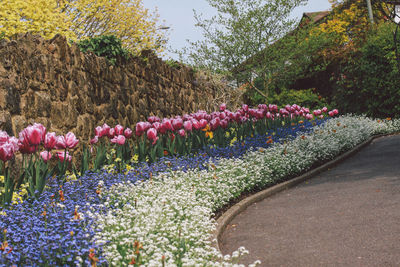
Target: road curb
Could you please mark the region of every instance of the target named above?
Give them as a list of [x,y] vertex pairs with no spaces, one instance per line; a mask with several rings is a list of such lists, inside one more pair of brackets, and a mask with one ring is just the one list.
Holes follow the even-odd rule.
[[219,244],[219,239],[229,223],[240,213],[252,204],[260,201],[277,193],[290,188],[313,177],[322,172],[326,170],[335,166],[344,160],[352,156],[365,147],[371,143],[374,139],[385,136],[390,135],[394,135],[393,134],[384,134],[376,135],[371,137],[367,140],[360,144],[356,146],[352,149],[340,155],[336,158],[316,168],[309,171],[302,175],[289,180],[268,188],[244,199],[239,202],[231,207],[225,212],[217,219],[217,225],[216,229],[213,233],[212,238],[214,247],[215,247],[221,252]]

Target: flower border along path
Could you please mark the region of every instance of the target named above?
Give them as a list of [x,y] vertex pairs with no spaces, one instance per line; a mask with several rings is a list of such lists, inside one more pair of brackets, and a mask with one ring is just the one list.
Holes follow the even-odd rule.
[[378,134],[358,145],[349,151],[342,154],[336,158],[314,169],[307,172],[302,175],[281,183],[266,189],[247,197],[239,202],[235,204],[218,217],[217,222],[217,228],[213,235],[214,246],[220,251],[219,241],[223,233],[228,225],[235,217],[246,209],[251,205],[262,200],[280,192],[293,187],[307,180],[312,178],[318,174],[331,168],[332,168],[340,163],[344,160],[352,156],[371,143],[375,139],[381,137],[389,135],[387,134]]
[[315,127],[314,132],[300,134],[295,138],[267,148],[247,152],[244,157],[237,159],[221,159],[214,163],[211,160],[207,170],[172,171],[155,175],[149,182],[141,182],[136,185],[129,183],[120,183],[103,192],[105,210],[109,210],[108,214],[87,214],[97,222],[99,230],[95,236],[94,241],[103,248],[103,253],[110,265],[141,264],[148,266],[233,266],[245,249],[241,248],[230,256],[221,254],[213,245],[210,239],[216,228],[215,220],[211,218],[216,211],[245,192],[250,192],[257,188],[264,188],[310,169],[318,163],[325,162],[355,147],[375,134],[396,132],[400,130],[400,120],[382,122],[358,116],[343,116],[337,119],[332,119],[320,126]]

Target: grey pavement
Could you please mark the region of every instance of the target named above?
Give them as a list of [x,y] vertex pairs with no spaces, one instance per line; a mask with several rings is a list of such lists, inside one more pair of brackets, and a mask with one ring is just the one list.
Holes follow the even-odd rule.
[[252,205],[233,219],[220,238],[220,249],[226,255],[241,246],[245,246],[251,253],[242,258],[240,263],[249,264],[258,259],[262,261],[261,266],[393,266],[400,267],[400,135],[377,138],[370,145],[332,169],[324,172],[305,182]]

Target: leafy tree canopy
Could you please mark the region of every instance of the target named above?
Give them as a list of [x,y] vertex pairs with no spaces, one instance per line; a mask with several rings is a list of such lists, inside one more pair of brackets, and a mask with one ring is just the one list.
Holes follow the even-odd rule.
[[242,63],[257,53],[261,51],[267,46],[282,37],[292,29],[295,21],[289,18],[291,11],[296,7],[307,2],[305,0],[207,0],[208,3],[218,11],[218,15],[205,19],[202,14],[195,13],[196,26],[200,27],[203,32],[204,41],[190,42],[188,47],[183,52],[188,58],[191,64],[196,66],[205,68],[220,72],[227,71]]

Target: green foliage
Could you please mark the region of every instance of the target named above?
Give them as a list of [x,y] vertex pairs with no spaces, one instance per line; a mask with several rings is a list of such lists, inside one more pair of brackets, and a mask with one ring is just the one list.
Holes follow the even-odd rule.
[[168,59],[164,61],[166,64],[173,68],[179,69],[181,66],[181,64],[177,61],[173,59]]
[[84,52],[91,51],[98,56],[104,57],[111,63],[109,64],[115,65],[118,57],[123,57],[127,59],[129,57],[129,53],[127,49],[123,48],[121,40],[116,37],[112,35],[103,35],[83,40],[77,43],[81,51]]
[[329,108],[327,101],[316,93],[315,89],[299,90],[290,90],[284,89],[278,94],[272,94],[269,103],[275,103],[279,106],[286,106],[284,105],[295,103],[301,106],[308,107],[311,109],[321,108],[325,106]]
[[400,76],[395,54],[395,45],[393,39],[393,33],[395,26],[391,23],[381,23],[376,30],[371,31],[368,35],[365,44],[349,58],[346,62],[342,64],[340,72],[333,78],[334,86],[335,84],[334,101],[339,108],[345,112],[362,113],[375,117],[398,117],[400,113],[400,92],[399,88],[400,80]]
[[6,34],[4,31],[2,32],[0,32],[0,40],[4,39]]

